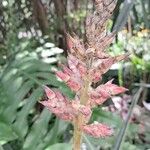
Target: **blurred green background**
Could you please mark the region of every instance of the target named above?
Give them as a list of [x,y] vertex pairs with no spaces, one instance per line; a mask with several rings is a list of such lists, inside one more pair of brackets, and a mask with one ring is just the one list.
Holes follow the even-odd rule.
[[[69,123],[59,120],[52,114],[37,102],[45,98],[42,86],[44,85],[61,90],[64,94],[71,98],[75,95],[69,90],[65,84],[57,80],[54,73],[55,70],[59,69],[59,64],[66,62],[67,51],[66,40],[66,32],[73,32],[80,36],[82,39],[86,40],[85,31],[85,19],[89,12],[94,12],[94,0],[42,0],[1,0],[0,3],[0,150],[64,150],[69,150],[72,136],[72,127]],[[121,150],[146,150],[150,149],[150,92],[150,28],[150,0],[118,0],[113,16],[108,22],[108,31],[118,30],[118,33],[115,40],[108,50],[111,55],[117,55],[125,53],[130,53],[129,59],[125,62],[113,65],[111,69],[104,78],[108,79],[115,78],[115,82],[128,88],[130,90],[126,94],[112,98],[113,106],[110,102],[102,107],[96,108],[93,113],[92,120],[104,122],[115,128],[115,132],[114,136],[106,139],[93,139],[84,135],[83,150],[112,150],[119,139],[118,133],[122,127],[126,128],[125,121],[129,123],[128,129],[125,134],[124,140],[121,145]],[[127,120],[126,117],[134,96],[141,85],[143,90],[135,107],[131,110],[133,114],[131,120]]]

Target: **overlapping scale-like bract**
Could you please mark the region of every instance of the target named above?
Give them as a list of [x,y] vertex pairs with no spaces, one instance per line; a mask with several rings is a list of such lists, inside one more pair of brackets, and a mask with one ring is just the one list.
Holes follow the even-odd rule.
[[106,34],[106,25],[107,21],[111,16],[114,9],[116,5],[116,2],[115,4],[114,0],[109,1],[107,0],[106,1],[102,0],[96,0],[96,8],[95,12],[87,17],[86,24],[86,29],[87,39],[90,45],[96,49],[96,52],[100,51],[98,50],[104,51],[106,47],[107,46],[111,43],[114,37],[115,33],[110,34]]
[[73,120],[74,117],[77,113],[78,112],[74,110],[71,104],[61,93],[57,91],[58,92],[55,92],[47,87],[45,87],[45,91],[48,98],[48,100],[40,102],[46,107],[53,113],[58,117],[61,119],[70,121]]
[[61,119],[69,121],[73,121],[73,119],[79,114],[77,113],[82,113],[85,117],[89,117],[91,114],[92,113],[90,107],[87,107],[83,105],[81,105],[79,100],[77,100],[69,101],[63,94],[58,91],[54,91],[49,88],[45,86],[45,88],[44,86],[45,92],[47,96],[48,100],[46,100],[39,103],[43,104],[46,107],[53,113],[58,117]]
[[83,126],[83,128],[82,128],[85,133],[92,136],[96,138],[98,138],[102,137],[102,138],[107,136],[111,136],[113,132],[113,130],[109,127],[106,125],[99,123],[94,123],[92,124]]
[[122,93],[125,93],[123,92],[127,91],[127,89],[123,87],[120,87],[114,84],[112,84],[112,81],[114,80],[111,80],[106,83],[106,84],[98,86],[96,89],[96,90],[99,94],[100,91],[102,94],[103,89],[104,90],[112,95],[112,96],[115,95]]
[[108,98],[112,98],[110,97],[118,94],[123,93],[126,91],[127,91],[127,89],[123,87],[120,87],[114,84],[112,84],[112,81],[114,80],[111,80],[109,81],[105,84],[103,84],[99,86],[95,89],[90,90],[89,94],[90,100],[89,98],[88,105],[92,106],[90,107],[95,107],[96,105],[100,105],[104,103]]

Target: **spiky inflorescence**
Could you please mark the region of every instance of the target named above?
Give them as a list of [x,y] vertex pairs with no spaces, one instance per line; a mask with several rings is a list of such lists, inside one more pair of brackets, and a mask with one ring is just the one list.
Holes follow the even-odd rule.
[[69,52],[67,60],[68,60],[68,66],[63,66],[63,71],[57,71],[56,75],[66,83],[76,94],[74,100],[70,101],[58,91],[54,91],[45,86],[46,94],[49,100],[40,102],[45,106],[59,118],[65,120],[72,122],[74,126],[78,124],[78,128],[82,131],[97,138],[100,137],[110,136],[112,134],[112,130],[107,126],[100,123],[92,124],[89,125],[87,124],[90,118],[92,111],[92,109],[98,105],[100,105],[113,95],[119,94],[126,91],[127,89],[118,86],[113,84],[112,80],[95,88],[91,86],[93,82],[96,83],[102,79],[102,75],[106,73],[110,68],[113,64],[126,58],[126,55],[124,55],[113,57],[109,55],[104,50],[110,45],[113,40],[115,36],[115,32],[107,34],[106,29],[106,25],[107,21],[111,16],[112,12],[115,7],[115,2],[111,0],[96,0],[96,11],[92,14],[87,17],[86,24],[87,43],[83,43],[76,35],[73,37],[68,34],[68,42]]

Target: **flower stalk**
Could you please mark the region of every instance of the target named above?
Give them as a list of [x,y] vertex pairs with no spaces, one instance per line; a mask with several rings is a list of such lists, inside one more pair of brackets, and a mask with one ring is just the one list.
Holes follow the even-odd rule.
[[[83,131],[81,129],[84,124],[85,120],[85,118],[82,113],[79,113],[75,119],[74,117],[74,132],[73,136],[74,134],[73,141],[73,150],[80,150],[82,138],[82,133]],[[89,78],[85,78],[82,90],[81,89],[81,93],[82,93],[80,98],[80,102],[82,105],[86,105],[88,98],[88,91],[90,83],[88,79]]]
[[82,139],[82,135],[81,126],[83,119],[84,118],[80,115],[78,116],[76,116],[78,117],[74,119],[74,126],[73,141],[73,150],[80,150]]

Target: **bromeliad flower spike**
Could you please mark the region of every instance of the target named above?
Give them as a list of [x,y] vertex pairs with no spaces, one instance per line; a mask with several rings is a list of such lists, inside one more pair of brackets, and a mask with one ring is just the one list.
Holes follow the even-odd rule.
[[63,70],[56,72],[57,77],[63,80],[76,94],[75,98],[72,100],[68,100],[61,92],[50,89],[47,87],[45,87],[45,91],[48,98],[47,101],[40,102],[59,118],[68,121],[72,123],[74,127],[73,142],[73,150],[80,150],[80,146],[82,141],[82,134],[85,133],[94,137],[97,138],[109,136],[113,133],[113,130],[105,124],[98,123],[98,122],[90,124],[88,123],[92,113],[92,109],[100,105],[113,95],[119,94],[124,92],[128,89],[113,84],[111,80],[104,84],[102,84],[96,88],[91,87],[92,83],[96,83],[102,79],[102,75],[106,73],[110,68],[113,64],[126,58],[128,56],[123,55],[112,57],[106,53],[105,49],[110,45],[113,40],[115,36],[115,32],[107,34],[106,29],[106,24],[107,20],[111,17],[112,12],[116,5],[114,1],[110,0],[95,0],[96,8],[95,12],[87,17],[86,24],[86,30],[87,42],[85,43],[81,40],[75,35],[73,36],[67,35],[68,39],[69,54],[67,59],[68,61],[68,66],[63,66]]

